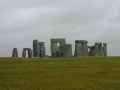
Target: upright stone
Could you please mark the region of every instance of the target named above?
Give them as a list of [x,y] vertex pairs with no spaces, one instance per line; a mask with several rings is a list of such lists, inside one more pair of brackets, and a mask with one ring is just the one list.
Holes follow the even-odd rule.
[[66,44],[64,48],[64,57],[72,57],[72,45],[70,44]]
[[32,56],[32,49],[30,48],[28,48],[28,57],[31,58],[32,58],[33,54]]
[[107,43],[103,43],[103,48],[104,56],[107,56]]
[[83,43],[83,56],[88,56],[88,44],[87,46],[88,42],[89,41],[84,40]]
[[75,43],[75,51],[74,56],[81,56],[82,50],[82,45],[80,40],[76,40]]
[[99,56],[104,56],[103,48],[102,43],[99,43]]
[[23,58],[26,58],[26,52],[25,48],[23,48],[22,55]]
[[45,43],[44,42],[40,42],[38,43],[39,47],[38,45],[39,49],[38,47],[39,51],[39,57],[45,57],[46,56],[45,52],[46,54],[45,49]]
[[39,57],[39,49],[38,40],[33,40],[33,57]]
[[12,55],[13,58],[17,58],[18,56],[18,52],[17,48],[13,48]]
[[100,56],[99,44],[99,43],[96,42],[95,45],[95,56]]

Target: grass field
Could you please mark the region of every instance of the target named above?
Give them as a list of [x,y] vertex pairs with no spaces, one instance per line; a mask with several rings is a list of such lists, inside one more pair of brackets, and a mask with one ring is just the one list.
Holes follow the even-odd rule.
[[20,59],[6,58],[1,58],[0,61],[0,90],[120,90],[120,57],[105,57],[107,58],[99,57],[86,57],[84,58],[47,58],[39,59],[41,58],[31,59],[26,59],[18,58]]

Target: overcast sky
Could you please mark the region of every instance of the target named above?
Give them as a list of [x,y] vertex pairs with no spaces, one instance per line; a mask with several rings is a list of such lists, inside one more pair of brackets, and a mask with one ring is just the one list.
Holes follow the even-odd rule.
[[84,40],[82,39],[88,40],[91,45],[96,41],[103,41],[108,43],[108,49],[109,55],[120,55],[120,0],[0,0],[0,56],[7,56],[11,55],[11,51],[13,47],[17,47],[19,50],[20,55],[23,47],[31,47],[32,49],[32,41],[33,39],[37,39],[40,41],[45,41],[46,43],[47,49],[47,53],[49,53],[49,39],[52,38],[66,38],[68,44],[69,43],[74,44],[74,40],[79,39]]

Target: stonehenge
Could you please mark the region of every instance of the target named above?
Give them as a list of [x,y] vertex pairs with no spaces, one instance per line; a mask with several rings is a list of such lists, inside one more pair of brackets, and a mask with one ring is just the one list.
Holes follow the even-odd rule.
[[[73,56],[75,57],[79,57],[83,56],[81,57],[90,56],[107,56],[107,43],[97,42],[95,42],[95,44],[91,46],[88,45],[88,41],[86,40],[75,40],[75,49],[73,52],[72,44],[70,44],[66,43],[66,39],[64,38],[52,38],[54,39],[50,39],[50,47],[51,57],[73,57]],[[46,57],[46,49],[45,42],[40,42],[37,40],[33,40],[33,49],[29,48],[23,48],[22,55],[23,58],[27,58],[26,57],[28,53],[28,58],[37,57]],[[12,57],[16,57],[17,59],[18,55],[18,51],[17,48],[13,48],[12,55]]]

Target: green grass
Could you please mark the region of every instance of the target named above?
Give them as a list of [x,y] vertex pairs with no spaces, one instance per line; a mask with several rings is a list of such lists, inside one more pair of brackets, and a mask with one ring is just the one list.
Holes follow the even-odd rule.
[[42,59],[38,58],[30,59],[26,59],[18,58],[20,59],[10,58],[1,58],[0,61],[0,90],[120,90],[120,57],[105,57],[107,58],[101,57],[83,57],[81,58],[44,58]]

